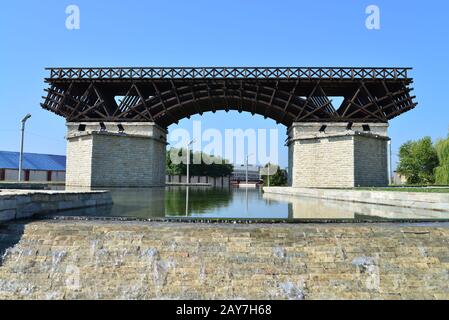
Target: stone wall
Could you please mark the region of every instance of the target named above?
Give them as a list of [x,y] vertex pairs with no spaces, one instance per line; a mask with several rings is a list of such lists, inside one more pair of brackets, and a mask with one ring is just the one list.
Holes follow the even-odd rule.
[[[268,191],[264,189],[263,198],[269,201],[278,201],[288,203],[289,211],[289,218],[294,219],[301,219],[300,223],[312,222],[316,222],[316,218],[322,221],[334,221],[354,223],[362,221],[370,222],[379,220],[400,222],[401,221],[449,221],[449,194],[446,195],[446,199],[440,196],[434,197],[433,202],[428,197],[426,202],[421,198],[417,197],[418,201],[412,200],[414,198],[407,193],[401,195],[395,195],[398,200],[386,199],[381,199],[377,200],[365,193],[361,194],[359,201],[346,201],[347,197],[354,200],[356,199],[349,190],[346,197],[342,194],[337,200],[333,200],[316,197],[309,195],[298,193],[293,194],[288,190],[276,190],[276,192],[270,192],[268,187]],[[447,211],[433,209],[438,208],[443,209],[445,205]],[[438,199],[445,202],[437,203]],[[308,192],[314,189],[307,189]],[[416,205],[417,201],[421,204]]]
[[[289,182],[294,187],[312,187],[339,188],[359,186],[383,186],[388,184],[388,160],[387,143],[388,139],[386,135],[387,124],[368,124],[371,131],[365,131],[362,124],[353,124],[352,128],[347,129],[347,123],[294,123],[288,132],[289,138]],[[319,130],[323,127],[324,131]]]
[[292,186],[293,184],[293,158],[294,152],[295,146],[294,148],[294,143],[290,143],[288,149],[288,165],[287,180],[287,184],[288,186]]
[[78,131],[80,123],[68,123],[67,172],[66,186],[99,187],[138,187],[161,186],[165,185],[165,165],[166,131],[153,123],[123,123],[124,132],[117,132],[117,123],[106,123],[106,130],[98,132],[99,124],[89,124],[84,131]]
[[293,146],[293,177],[292,186],[317,187],[345,187],[354,185],[354,179],[353,136],[341,136],[339,137],[329,137],[317,139],[297,140]]
[[68,136],[67,141],[66,174],[66,186],[75,186],[90,187],[92,184],[92,159],[93,135],[85,135],[83,136],[74,136],[72,137]]
[[414,208],[430,210],[436,210],[445,212],[449,212],[449,193],[430,193],[422,192],[384,191],[362,190],[349,190],[327,189],[301,188],[287,187],[263,187],[264,193],[273,194],[277,194],[289,196],[307,197],[350,202],[354,202],[410,208]]
[[0,189],[10,189],[33,190],[64,190],[64,181],[40,182],[1,182],[0,180]]
[[56,191],[43,191],[21,190],[0,190],[0,223],[7,221],[26,218],[30,218],[37,214],[51,213],[63,210],[91,207],[112,204],[112,199],[110,193],[105,191],[88,191],[78,192]]
[[388,171],[388,142],[384,139],[377,139],[370,136],[365,136],[359,135],[354,137],[354,186],[387,186],[389,182]]
[[269,299],[449,299],[449,228],[447,224],[420,226],[393,224],[258,224],[249,225],[229,224],[194,224],[92,221],[39,221],[26,224],[14,223],[0,228],[0,238],[7,244],[0,266],[0,299]]

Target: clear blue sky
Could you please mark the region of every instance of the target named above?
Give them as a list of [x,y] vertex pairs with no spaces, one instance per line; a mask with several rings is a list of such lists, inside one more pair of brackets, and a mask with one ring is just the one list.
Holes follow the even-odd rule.
[[[170,1],[53,0],[35,1],[14,0],[2,3],[0,13],[0,150],[18,150],[20,120],[28,111],[33,115],[28,124],[26,152],[65,154],[65,128],[64,119],[41,109],[39,105],[44,87],[45,67],[50,66],[409,66],[414,68],[415,92],[419,107],[391,121],[390,133],[395,154],[400,145],[407,140],[429,135],[433,138],[444,137],[448,134],[449,106],[446,99],[449,92],[449,30],[448,21],[449,3],[445,1],[374,0],[370,1],[345,0],[285,1],[280,0],[212,1],[208,0]],[[180,127],[191,128],[191,119],[202,119],[203,127],[226,128],[276,128],[274,121],[231,112],[204,115],[180,122]],[[365,8],[371,4],[379,5],[381,12],[381,29],[377,31],[365,29]],[[65,8],[72,3],[78,5],[81,11],[81,30],[67,30]],[[287,151],[281,148],[281,165],[287,166]],[[285,127],[280,126],[280,145],[285,138]]]

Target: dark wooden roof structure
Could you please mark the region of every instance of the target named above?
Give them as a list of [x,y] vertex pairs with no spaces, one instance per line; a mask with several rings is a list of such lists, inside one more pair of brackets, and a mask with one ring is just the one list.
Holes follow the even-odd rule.
[[147,68],[47,68],[50,74],[45,80],[48,86],[42,107],[66,118],[67,121],[82,122],[96,121],[105,122],[154,122],[166,127],[186,117],[210,111],[225,110],[245,111],[272,119],[289,127],[294,122],[385,122],[401,114],[414,108],[417,104],[411,95],[413,79],[408,76],[410,68],[335,68],[311,67],[307,68],[285,67],[149,67]]

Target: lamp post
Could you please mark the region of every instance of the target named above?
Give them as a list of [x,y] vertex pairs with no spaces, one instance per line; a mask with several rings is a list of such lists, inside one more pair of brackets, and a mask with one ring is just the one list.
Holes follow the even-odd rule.
[[187,161],[186,166],[187,164],[186,173],[187,177],[186,178],[187,187],[186,188],[186,216],[188,216],[189,210],[189,194],[190,176],[189,170],[190,160],[190,144],[191,146],[194,142],[195,144],[195,139],[192,139],[187,145]]
[[186,178],[187,178],[186,182],[188,186],[190,183],[190,175],[189,171],[190,161],[190,144],[191,146],[194,142],[195,144],[195,139],[192,139],[187,145],[187,162],[186,164],[187,168],[186,172],[187,176]]
[[18,181],[21,182],[22,178],[23,160],[23,154],[24,142],[24,138],[25,124],[28,119],[31,118],[31,114],[28,113],[21,121],[21,142],[20,149],[19,162],[19,166]]
[[246,188],[248,188],[248,160],[249,156],[253,155],[251,154],[247,154],[246,159],[246,175],[245,173],[246,179]]
[[268,163],[268,169],[267,182],[269,188],[270,186],[270,163]]

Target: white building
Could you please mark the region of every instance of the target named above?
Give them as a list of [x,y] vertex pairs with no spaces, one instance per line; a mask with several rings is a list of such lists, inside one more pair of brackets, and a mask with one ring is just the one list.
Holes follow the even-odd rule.
[[[239,181],[243,182],[246,181],[246,165],[241,164],[243,165],[234,165],[234,169],[231,175],[231,180],[234,181]],[[248,181],[253,182],[258,182],[261,180],[260,171],[260,167],[255,165],[248,165]]]

